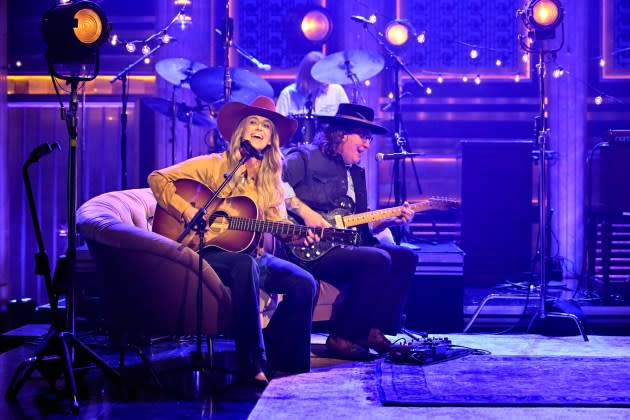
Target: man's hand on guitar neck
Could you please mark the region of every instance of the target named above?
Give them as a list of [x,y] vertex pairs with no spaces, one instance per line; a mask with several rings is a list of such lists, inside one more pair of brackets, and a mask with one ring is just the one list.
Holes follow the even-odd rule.
[[409,223],[412,219],[415,213],[412,209],[409,203],[405,201],[401,207],[401,213],[397,216],[384,219],[379,222],[374,222],[371,227],[373,233],[378,233],[388,227],[393,226],[397,226]]

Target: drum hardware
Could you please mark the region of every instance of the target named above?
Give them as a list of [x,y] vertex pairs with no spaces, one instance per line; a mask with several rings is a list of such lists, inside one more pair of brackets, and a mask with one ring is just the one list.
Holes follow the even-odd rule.
[[185,103],[179,102],[170,101],[159,97],[142,98],[143,103],[153,110],[172,119],[174,115],[177,120],[186,124],[187,132],[187,157],[192,158],[192,145],[191,138],[193,125],[210,130],[216,128],[216,119],[210,115],[207,110],[207,106],[199,103],[194,107],[189,106]]
[[167,58],[156,63],[155,68],[158,75],[171,84],[183,88],[190,89],[189,81],[191,76],[200,70],[208,67],[204,64],[183,58]]
[[[246,103],[250,103],[258,96],[264,96],[273,97],[274,94],[273,89],[269,83],[255,74],[245,69],[233,67],[229,69],[229,77],[231,81],[231,89],[230,100]],[[190,85],[194,94],[202,100],[216,107],[222,106],[224,102],[224,79],[225,67],[220,66],[216,67],[210,67],[196,72],[190,79]]]
[[[407,140],[407,134],[403,127],[400,106],[400,102],[402,98],[400,83],[400,70],[405,71],[416,84],[422,89],[423,85],[415,76],[400,58],[387,44],[382,33],[377,34],[369,30],[369,25],[363,22],[363,27],[366,32],[375,39],[378,44],[385,52],[392,64],[391,67],[394,74],[394,97],[391,103],[393,107],[393,125],[392,141],[394,154],[399,154],[411,158],[411,163],[417,187],[418,193],[422,195],[422,190],[413,158],[412,151]],[[395,205],[399,205],[406,201],[407,197],[406,184],[406,174],[405,159],[394,159],[393,166],[394,197]],[[397,243],[400,244],[403,235],[408,239],[412,239],[407,231],[403,228],[399,228],[394,234]]]
[[[198,71],[207,67],[206,65],[183,58],[169,58],[157,62],[155,68],[158,75],[168,82],[173,85],[169,111],[166,115],[170,117],[171,121],[171,149],[172,165],[176,160],[176,120],[179,119],[185,122],[191,119],[187,115],[183,120],[179,114],[180,110],[176,100],[176,93],[178,88],[190,89],[189,78]],[[188,158],[192,157],[191,142],[190,135],[191,127],[187,126],[187,142]]]
[[[352,102],[356,104],[360,96],[360,83],[378,74],[384,68],[384,60],[381,55],[367,50],[360,50],[356,49],[336,52],[325,57],[313,65],[311,72],[312,77],[319,82],[329,84],[353,84],[353,89]],[[366,103],[365,99],[361,97],[362,102]]]

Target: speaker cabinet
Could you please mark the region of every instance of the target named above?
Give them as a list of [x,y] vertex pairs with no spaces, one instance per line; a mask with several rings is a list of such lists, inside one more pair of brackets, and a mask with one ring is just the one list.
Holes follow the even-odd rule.
[[532,243],[532,176],[533,170],[532,157],[533,145],[531,141],[470,141],[461,141],[462,177],[462,248],[465,253],[464,276],[467,285],[489,286],[511,279],[520,278],[522,273],[531,271]]

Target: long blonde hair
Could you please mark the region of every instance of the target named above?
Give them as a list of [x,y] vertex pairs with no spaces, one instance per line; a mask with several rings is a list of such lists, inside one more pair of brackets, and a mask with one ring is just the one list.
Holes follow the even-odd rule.
[[[263,153],[263,157],[259,171],[256,177],[256,185],[258,192],[258,204],[263,210],[272,207],[279,207],[284,201],[284,193],[282,181],[283,156],[280,150],[280,139],[275,125],[272,121],[273,126],[271,144]],[[242,156],[240,151],[245,122],[250,117],[246,115],[239,123],[232,135],[227,149],[228,163],[229,167],[234,168]]]

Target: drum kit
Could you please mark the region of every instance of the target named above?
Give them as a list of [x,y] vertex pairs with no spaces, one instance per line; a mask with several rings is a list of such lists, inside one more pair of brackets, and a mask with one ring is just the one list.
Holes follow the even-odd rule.
[[[170,100],[158,97],[143,98],[143,103],[154,111],[171,119],[173,164],[175,153],[175,122],[179,121],[186,124],[188,137],[187,142],[188,158],[192,157],[191,138],[191,127],[196,126],[208,130],[216,128],[216,114],[224,103],[225,83],[225,67],[221,66],[212,67],[184,58],[168,58],[157,62],[155,68],[158,75],[173,86],[173,93]],[[353,84],[353,103],[358,99],[360,83],[378,74],[384,68],[384,60],[381,55],[365,50],[348,50],[331,54],[316,63],[310,72],[315,80],[327,84]],[[248,103],[260,95],[274,97],[273,87],[261,77],[245,69],[233,67],[229,69],[229,77],[231,81],[230,100]],[[294,143],[311,143],[317,127],[317,115],[309,114],[289,115],[299,122],[298,134],[293,138]],[[175,100],[175,91],[179,89],[190,89],[196,97],[196,104],[192,106]]]
[[[377,75],[384,67],[384,60],[382,56],[371,51],[354,49],[341,51],[329,55],[314,64],[311,70],[311,76],[320,83],[345,85],[352,84],[353,88],[352,102],[357,103],[359,96],[360,83]],[[298,129],[291,142],[299,144],[311,143],[318,128],[318,116],[312,114],[313,104],[307,103],[308,112],[304,114],[293,114],[289,116],[298,121]]]
[[[192,125],[209,130],[216,128],[216,113],[223,104],[224,100],[224,88],[225,72],[224,67],[209,67],[203,64],[183,58],[169,58],[157,62],[155,67],[158,75],[173,86],[173,93],[170,100],[158,97],[143,98],[143,103],[154,111],[171,119],[172,135],[171,139],[173,163],[175,163],[176,142],[175,137],[175,122],[179,121],[186,124],[187,132],[187,152],[188,158],[192,157],[191,133]],[[249,103],[258,95],[273,96],[273,89],[269,83],[255,74],[241,68],[230,68],[231,88],[231,100]],[[180,88],[191,90],[196,97],[196,103],[193,107],[175,100],[175,91]]]

